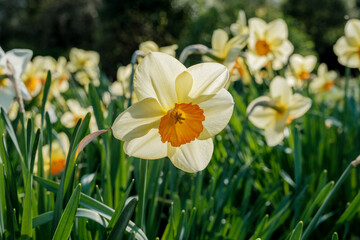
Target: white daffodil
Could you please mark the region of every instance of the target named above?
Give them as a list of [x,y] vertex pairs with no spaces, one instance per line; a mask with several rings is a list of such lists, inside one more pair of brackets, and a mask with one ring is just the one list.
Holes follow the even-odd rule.
[[33,97],[37,96],[40,92],[42,88],[43,84],[45,84],[48,70],[49,71],[53,72],[55,69],[56,64],[56,60],[54,58],[47,56],[37,56],[28,64],[26,69],[23,75],[22,76],[22,80],[27,88],[28,91],[32,97]]
[[295,119],[300,117],[306,113],[311,106],[311,99],[304,97],[299,94],[293,94],[291,88],[284,78],[277,76],[272,81],[270,85],[270,96],[262,96],[252,101],[248,107],[247,112],[249,115],[249,119],[255,126],[264,130],[266,141],[269,146],[274,146],[280,143],[284,137],[284,130],[287,124],[291,123]]
[[155,42],[151,41],[147,41],[142,43],[139,45],[139,50],[143,52],[145,55],[149,53],[150,52],[160,52],[165,53],[171,56],[175,57],[176,52],[175,51],[177,50],[178,46],[177,44],[169,45],[171,46],[159,47]]
[[247,26],[246,19],[246,15],[244,11],[242,10],[240,10],[238,14],[238,18],[236,22],[236,23],[231,24],[230,29],[232,33],[234,36],[241,35],[245,35],[249,33],[249,29]]
[[187,68],[175,58],[165,54],[153,52],[147,55],[136,69],[134,81],[134,90],[139,101],[120,114],[114,122],[112,129],[114,136],[119,139],[125,141],[124,150],[128,155],[145,159],[158,159],[168,156],[175,166],[187,172],[195,172],[203,170],[208,164],[211,159],[213,148],[212,137],[221,131],[227,124],[232,114],[233,108],[233,99],[229,92],[223,88],[228,80],[228,71],[223,65],[216,63],[203,63]]
[[68,65],[69,71],[74,72],[85,69],[97,68],[99,64],[99,60],[100,58],[98,53],[94,51],[88,51],[81,49],[76,48],[72,48],[70,51],[69,56],[70,61]]
[[[51,169],[51,175],[56,175],[63,171],[65,167],[66,163],[66,159],[68,150],[70,145],[69,140],[66,134],[64,133],[59,133],[58,135],[58,139],[52,141],[51,152],[51,157],[50,159],[49,152],[50,148],[49,145],[45,145],[42,147],[43,163],[43,168],[46,175],[49,175]],[[37,158],[34,167],[34,172],[35,176],[38,173]]]
[[[83,108],[78,101],[71,99],[70,99],[66,101],[67,105],[68,106],[70,111],[65,112],[61,117],[60,120],[63,125],[67,128],[71,128],[75,126],[79,120],[80,119],[84,119],[84,118],[89,111],[92,115],[93,113],[92,107],[87,108]],[[97,130],[96,122],[94,117],[92,116],[91,116],[89,125],[91,133]]]
[[[9,75],[13,75],[14,78],[18,86],[20,93],[25,100],[31,100],[31,97],[26,88],[24,84],[21,80],[21,77],[26,67],[32,56],[32,51],[25,49],[14,49],[9,51],[5,53],[0,46],[0,76],[5,74]],[[16,94],[13,84],[9,78],[0,77],[0,106],[4,108],[7,112],[11,105]],[[8,68],[9,64],[13,68],[14,72]]]
[[62,93],[63,92],[67,91],[69,87],[69,83],[68,81],[70,78],[70,73],[67,67],[68,64],[66,58],[61,56],[58,59],[55,70],[54,75],[55,80],[58,91]]
[[[221,29],[218,29],[213,32],[212,39],[212,54],[219,59],[218,63],[219,62],[229,67],[232,66],[241,49],[245,46],[245,41],[246,37],[242,36],[239,35],[234,37],[229,40],[229,36],[228,35],[225,31]],[[208,57],[204,56],[204,60],[207,61],[216,61]]]
[[256,71],[270,64],[274,70],[280,70],[287,62],[290,55],[293,51],[293,46],[288,39],[288,31],[286,23],[281,19],[277,19],[267,24],[266,22],[261,19],[257,18],[251,18],[249,21],[249,37],[248,41],[247,62],[249,66],[252,70]]
[[298,54],[293,54],[290,58],[289,63],[290,61],[290,64],[286,70],[285,74],[287,79],[288,80],[290,85],[294,87],[299,88],[303,87],[305,80],[306,82],[309,78],[310,80],[311,72],[314,70],[315,66],[317,60],[315,56],[311,55],[307,56],[302,56]]
[[116,96],[124,96],[127,98],[131,97],[130,96],[130,79],[132,71],[132,66],[133,65],[129,64],[126,66],[121,66],[118,68],[117,75],[117,81],[116,81],[111,85],[110,90],[111,93]]
[[339,63],[350,68],[360,68],[360,20],[356,19],[350,19],[345,26],[345,35],[338,39],[334,47],[334,51],[338,58]]
[[317,94],[318,93],[326,92],[330,91],[333,87],[335,83],[335,81],[337,77],[337,73],[334,71],[328,71],[328,67],[325,63],[321,63],[318,68],[317,76],[310,84],[310,91]]

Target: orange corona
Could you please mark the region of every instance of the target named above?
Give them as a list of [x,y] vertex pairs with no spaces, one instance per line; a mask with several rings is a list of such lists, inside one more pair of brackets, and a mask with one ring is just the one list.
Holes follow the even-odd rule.
[[205,119],[204,112],[198,105],[190,103],[181,103],[179,104],[175,104],[174,108],[168,111],[168,113],[161,118],[159,128],[159,132],[161,136],[161,140],[163,143],[168,142],[174,147],[178,147],[183,144],[188,143],[194,140],[198,137],[203,130],[203,125],[202,123]]
[[258,40],[256,43],[255,48],[258,55],[262,56],[266,56],[270,51],[270,47],[268,43],[266,41],[262,40]]

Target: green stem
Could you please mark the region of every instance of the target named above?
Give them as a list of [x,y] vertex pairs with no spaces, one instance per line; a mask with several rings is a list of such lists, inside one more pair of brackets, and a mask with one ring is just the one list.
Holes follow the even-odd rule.
[[140,173],[141,173],[140,177],[139,196],[139,202],[138,215],[136,220],[136,225],[140,226],[140,227],[145,233],[145,223],[144,218],[145,212],[146,192],[147,182],[148,162],[148,160],[145,160],[141,159],[140,162]]
[[344,96],[344,107],[343,122],[343,126],[344,132],[346,129],[346,124],[348,108],[348,90],[350,75],[350,68],[346,67],[345,72],[345,79]]
[[334,195],[338,190],[347,177],[350,173],[352,169],[356,167],[359,164],[360,160],[360,155],[358,158],[349,164],[342,174],[339,179],[336,183],[334,187],[326,198],[322,205],[321,206],[304,232],[303,236],[302,236],[301,240],[303,240],[307,239],[309,235],[317,224],[319,219],[325,208],[328,204]]
[[[295,126],[294,126],[293,130],[294,158],[294,170],[295,182],[296,186],[295,189],[295,193],[299,193],[302,179],[301,180],[302,174],[302,159],[301,148],[300,135],[299,128]],[[294,203],[294,209],[295,217],[294,215],[295,221],[294,220],[295,225],[298,222],[300,213],[300,199],[296,199]]]

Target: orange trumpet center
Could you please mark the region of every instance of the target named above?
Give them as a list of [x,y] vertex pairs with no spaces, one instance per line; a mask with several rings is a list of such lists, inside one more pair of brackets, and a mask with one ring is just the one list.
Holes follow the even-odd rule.
[[298,78],[303,81],[304,81],[310,78],[310,73],[305,71],[302,71],[299,75],[298,73]]
[[268,43],[266,41],[262,40],[258,40],[256,43],[255,48],[258,55],[263,56],[267,55],[270,51],[270,47]]
[[52,175],[56,175],[64,170],[66,163],[65,155],[64,157],[54,158],[51,160],[51,173]]
[[159,132],[161,136],[161,140],[163,143],[170,142],[173,147],[178,147],[183,144],[188,143],[194,140],[198,137],[203,130],[203,125],[202,123],[205,119],[204,112],[198,105],[190,103],[189,104],[183,103],[175,104],[174,108],[168,111],[168,113],[161,118],[159,128]]

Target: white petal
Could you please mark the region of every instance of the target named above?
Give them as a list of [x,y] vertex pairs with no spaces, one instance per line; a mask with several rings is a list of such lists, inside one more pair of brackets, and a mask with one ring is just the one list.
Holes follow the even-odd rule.
[[259,70],[267,64],[269,60],[268,60],[266,56],[260,56],[250,51],[246,53],[247,58],[247,62],[249,67],[252,71],[257,71]]
[[310,109],[312,102],[310,98],[303,97],[303,96],[297,93],[292,96],[291,103],[289,107],[289,116],[295,118],[301,117],[303,115]]
[[345,36],[348,38],[352,38],[356,41],[354,42],[360,43],[360,20],[356,19],[351,19],[346,23],[345,28]]
[[135,92],[138,99],[140,101],[146,98],[153,98],[157,99],[164,109],[171,109],[176,101],[175,82],[176,77],[186,69],[178,60],[166,54],[162,53],[153,52],[148,54],[138,66],[135,73],[134,86]]
[[266,141],[269,146],[275,146],[280,143],[283,140],[284,136],[284,130],[286,125],[283,125],[283,128],[277,128],[276,125],[275,121],[267,128],[266,128],[264,132]]
[[189,103],[191,102],[191,98],[189,98],[189,92],[191,91],[193,84],[193,80],[192,76],[189,72],[185,71],[176,77],[175,86],[177,98],[177,102],[180,103]]
[[340,57],[347,54],[357,53],[358,50],[358,46],[354,45],[349,45],[349,43],[345,37],[342,37],[338,39],[334,46],[334,51],[337,56]]
[[252,34],[254,36],[259,40],[264,40],[265,30],[266,32],[267,27],[267,23],[263,20],[259,18],[252,18],[250,19],[249,20],[249,24],[250,38]]
[[32,52],[31,50],[23,49],[14,49],[7,52],[6,53],[4,59],[1,59],[1,65],[7,66],[6,65],[6,60],[9,60],[13,66],[15,70],[15,75],[17,79],[20,79],[21,76],[25,70],[26,67],[32,56]]
[[6,112],[8,112],[13,101],[15,96],[15,93],[12,87],[0,87],[0,106],[4,108]]
[[208,131],[203,131],[199,137],[199,139],[206,139],[211,137],[217,134],[225,128],[229,121],[232,115],[234,103],[232,95],[226,90],[222,89],[219,93],[212,98],[207,101],[200,103],[199,107],[204,110],[205,119],[203,123],[204,128]]
[[219,51],[222,52],[222,50],[225,46],[228,40],[228,35],[225,31],[221,29],[218,29],[214,31],[212,37],[212,47],[215,51]]
[[[268,107],[260,106],[262,105],[257,105],[258,104],[262,102],[270,102],[271,100],[269,97],[265,96],[261,96],[252,101],[247,108],[247,114],[251,114],[248,116],[250,121],[257,127],[263,129],[267,126],[268,126],[270,122],[274,119],[276,115],[276,111],[273,109]],[[254,108],[255,104],[257,106]]]
[[149,131],[146,135],[138,138],[135,138],[129,141],[126,141],[124,145],[124,152],[128,155],[139,158],[146,159],[157,159],[162,158],[167,156],[167,144],[162,142],[161,143],[161,138],[157,128],[154,128]]
[[270,85],[270,90],[271,98],[283,104],[287,104],[286,105],[290,104],[290,98],[292,94],[292,91],[290,87],[285,79],[279,76],[276,76],[272,81]]
[[187,72],[191,74],[193,79],[193,83],[192,88],[188,96],[194,99],[195,104],[200,103],[196,99],[202,96],[213,96],[219,92],[223,88],[224,88],[229,78],[229,74],[227,69],[224,65],[217,63],[200,63],[188,68]]
[[178,168],[186,172],[192,173],[197,172],[203,170],[207,166],[211,159],[214,147],[213,145],[212,138],[204,140],[200,140],[196,139],[190,143],[184,144],[179,147],[175,148],[168,144],[168,156],[174,165]]
[[287,39],[288,35],[288,31],[286,23],[281,19],[276,19],[268,24],[267,27],[266,36],[266,40],[270,42],[268,43],[276,42],[279,40],[283,40]]
[[315,56],[311,55],[307,56],[306,56],[304,60],[305,60],[305,70],[310,73],[312,72],[315,67],[316,61],[317,63],[317,58]]
[[167,111],[163,110],[157,100],[153,98],[148,98],[140,101],[134,104],[117,117],[113,124],[112,130],[115,138],[126,141],[129,141],[135,138],[141,137],[147,134],[151,129],[159,126],[160,121],[161,117],[165,115]]
[[31,100],[32,98],[29,93],[26,87],[22,81],[17,81],[20,92],[24,100]]

